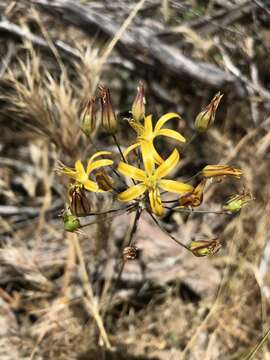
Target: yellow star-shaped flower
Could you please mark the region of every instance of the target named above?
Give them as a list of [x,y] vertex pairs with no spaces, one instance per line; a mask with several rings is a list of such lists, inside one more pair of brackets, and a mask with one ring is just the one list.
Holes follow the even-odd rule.
[[170,129],[162,128],[166,122],[174,118],[180,118],[179,114],[173,113],[167,113],[162,116],[157,122],[153,130],[153,126],[152,119],[152,115],[149,115],[144,118],[144,126],[138,122],[134,120],[130,120],[129,123],[134,130],[137,134],[137,138],[135,144],[128,147],[124,153],[125,159],[129,153],[135,149],[140,146],[143,152],[143,148],[146,144],[149,145],[147,150],[150,150],[156,164],[160,164],[164,161],[161,157],[156,150],[154,146],[154,139],[159,136],[166,136],[174,139],[180,142],[186,142],[186,140],[181,134],[176,131]]
[[105,190],[100,189],[97,183],[89,179],[90,174],[96,169],[101,167],[113,165],[113,161],[109,159],[102,159],[94,161],[97,157],[105,155],[110,155],[112,152],[104,151],[100,151],[93,155],[88,161],[86,171],[80,159],[75,162],[75,169],[63,166],[58,168],[59,171],[75,180],[77,184],[83,185],[86,190],[93,192],[102,192]]
[[167,159],[156,169],[153,160],[149,154],[149,152],[145,153],[143,151],[143,158],[145,171],[123,162],[119,162],[118,170],[120,173],[133,179],[139,181],[139,183],[130,187],[118,195],[118,199],[124,202],[128,202],[139,197],[147,191],[151,208],[154,214],[158,216],[162,216],[164,212],[161,199],[160,189],[170,192],[181,194],[190,192],[194,189],[191,185],[173,180],[165,179],[163,178],[169,174],[179,161],[179,152],[175,149]]

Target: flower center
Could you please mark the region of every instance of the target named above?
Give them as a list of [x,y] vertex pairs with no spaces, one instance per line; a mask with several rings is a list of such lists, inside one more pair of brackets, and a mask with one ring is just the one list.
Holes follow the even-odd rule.
[[154,175],[150,175],[152,176],[148,176],[145,180],[144,182],[145,186],[149,189],[147,190],[154,190],[157,186],[157,181],[155,176]]

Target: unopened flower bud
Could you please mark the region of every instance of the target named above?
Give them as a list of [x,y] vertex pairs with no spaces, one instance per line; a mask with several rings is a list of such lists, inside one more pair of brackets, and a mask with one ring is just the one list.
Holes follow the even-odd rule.
[[80,116],[80,127],[84,134],[89,137],[95,130],[96,128],[96,99],[94,98],[90,98],[92,99],[89,99]]
[[229,176],[234,177],[239,179],[242,174],[242,172],[240,169],[228,166],[229,165],[208,165],[204,167],[202,171],[202,176],[206,178],[211,178],[216,177],[221,178],[219,177]]
[[203,193],[206,183],[207,179],[203,179],[194,189],[191,193],[188,193],[182,196],[179,200],[180,205],[186,207],[196,207],[200,206],[203,200]]
[[65,214],[64,217],[64,228],[66,231],[73,232],[79,229],[81,225],[79,219],[75,216],[71,214]]
[[250,201],[255,200],[249,192],[246,192],[246,193],[234,195],[223,205],[222,209],[231,213],[235,213],[239,212],[245,205],[247,205]]
[[213,123],[215,119],[216,111],[220,101],[223,96],[224,95],[219,92],[218,92],[211,101],[197,116],[195,120],[195,126],[196,130],[200,132],[204,132],[208,130],[209,128]]
[[118,124],[116,116],[112,106],[109,89],[105,87],[100,87],[100,91],[101,111],[101,120],[103,128],[109,133],[114,134],[117,130]]
[[143,82],[140,82],[138,87],[137,90],[137,94],[133,102],[132,106],[132,110],[131,110],[133,118],[136,122],[139,122],[144,119],[145,113],[145,106],[146,100],[145,102],[144,86]]
[[100,169],[96,171],[95,175],[96,181],[98,185],[101,190],[106,191],[112,190],[113,186],[113,181],[111,177],[109,177],[105,171],[106,170]]
[[200,240],[192,241],[189,247],[189,248],[193,254],[194,255],[198,257],[210,256],[215,254],[220,250],[221,246],[220,242],[218,239],[215,239],[211,240]]
[[73,215],[79,217],[83,216],[87,216],[90,213],[91,209],[90,202],[87,197],[86,193],[83,187],[75,185],[71,187],[69,191],[70,201],[70,210],[72,214]]
[[125,248],[124,247],[123,253],[123,257],[125,261],[128,260],[135,260],[137,256],[137,253],[138,249],[134,246],[129,246]]

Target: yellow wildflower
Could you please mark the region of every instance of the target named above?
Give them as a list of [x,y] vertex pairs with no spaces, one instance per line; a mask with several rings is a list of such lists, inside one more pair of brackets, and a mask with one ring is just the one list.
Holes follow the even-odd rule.
[[70,168],[65,166],[58,168],[59,171],[75,180],[77,184],[83,185],[86,190],[94,192],[102,192],[105,190],[100,189],[97,183],[89,179],[89,175],[96,169],[101,167],[113,165],[113,161],[109,159],[102,159],[94,161],[97,157],[104,155],[108,155],[112,152],[104,151],[100,151],[93,155],[88,161],[86,171],[80,159],[75,162],[75,168]]
[[155,168],[153,161],[149,152],[143,152],[143,158],[145,171],[123,162],[119,162],[118,170],[120,173],[133,179],[139,181],[139,183],[130,187],[117,196],[120,201],[127,202],[139,197],[147,191],[151,208],[154,214],[161,216],[163,215],[164,211],[161,200],[160,189],[170,192],[181,194],[191,192],[194,188],[190,185],[172,180],[164,179],[165,176],[169,174],[179,161],[179,152],[175,149],[167,159],[156,169]]
[[162,116],[157,122],[153,130],[152,115],[149,115],[144,118],[144,126],[138,122],[134,120],[129,121],[130,126],[134,129],[137,134],[137,138],[135,143],[127,148],[123,155],[126,157],[132,151],[141,145],[142,151],[145,144],[151,145],[148,148],[151,153],[151,155],[154,159],[155,163],[160,164],[164,161],[163,160],[156,150],[154,146],[154,139],[158,136],[166,136],[174,139],[181,142],[186,142],[185,138],[178,132],[170,129],[162,129],[163,125],[168,121],[174,118],[180,118],[179,114],[173,113],[167,113]]

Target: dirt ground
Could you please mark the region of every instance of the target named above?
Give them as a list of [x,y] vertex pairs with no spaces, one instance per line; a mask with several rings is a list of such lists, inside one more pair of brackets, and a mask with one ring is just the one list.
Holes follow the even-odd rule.
[[[0,274],[0,360],[28,359],[125,360],[227,360],[270,359],[269,331],[270,287],[269,267],[270,251],[270,2],[266,0],[114,0],[27,0],[15,1],[1,0],[0,41]],[[80,219],[83,226],[75,232],[64,231],[63,210],[67,209],[69,179],[55,170],[62,164],[72,167],[77,159],[85,161],[99,149],[110,151],[115,164],[119,162],[118,148],[98,121],[90,139],[80,130],[80,116],[87,100],[97,93],[100,85],[109,87],[119,123],[117,138],[123,151],[135,140],[127,119],[140,80],[145,84],[146,114],[152,114],[155,121],[163,114],[173,112],[182,115],[180,119],[168,122],[170,129],[180,132],[189,141],[181,146],[174,139],[159,137],[155,144],[166,158],[177,148],[181,159],[172,176],[182,181],[191,177],[208,164],[226,164],[242,170],[241,180],[230,177],[217,182],[209,180],[205,189],[203,204],[193,212],[188,208],[189,213],[167,210],[156,224],[145,207],[138,223],[134,239],[138,252],[136,259],[126,261],[121,276],[122,250],[131,235],[135,212],[130,210],[110,212],[120,206],[113,191],[89,194],[92,216]],[[211,100],[218,91],[224,94],[218,108],[214,124],[204,133],[196,133],[194,122],[197,115]],[[179,245],[173,238],[187,246],[194,240],[217,239],[222,248],[213,256],[198,257]],[[229,214],[221,211],[222,205],[232,194],[252,193],[252,199],[239,213]],[[118,192],[123,190],[123,183],[112,173]]]

